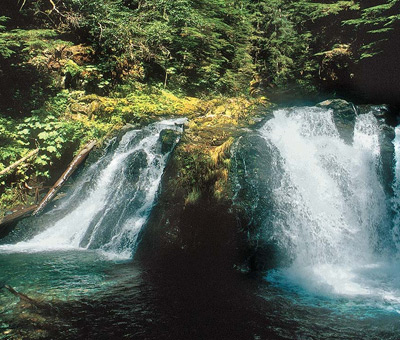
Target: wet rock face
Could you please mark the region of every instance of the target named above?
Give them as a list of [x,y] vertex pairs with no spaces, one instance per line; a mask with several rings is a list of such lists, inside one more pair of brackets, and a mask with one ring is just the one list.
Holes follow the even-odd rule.
[[325,108],[329,108],[333,110],[338,117],[339,118],[344,121],[347,120],[347,121],[351,120],[355,113],[355,108],[353,104],[346,101],[342,99],[332,99],[330,100],[326,100],[317,104],[316,106],[318,107]]
[[[380,173],[382,177],[382,182],[384,186],[386,192],[390,197],[393,193],[392,185],[394,178],[394,174],[393,170],[395,166],[394,152],[394,148],[393,141],[395,137],[395,131],[393,126],[391,126],[393,122],[392,114],[389,109],[386,105],[364,105],[360,107],[360,113],[371,113],[375,116],[378,121],[380,126],[379,143],[380,147],[381,165]],[[397,124],[395,122],[394,126]]]
[[162,154],[165,154],[171,151],[171,150],[178,141],[179,139],[180,133],[174,130],[165,129],[160,133],[161,149]]
[[246,259],[248,268],[252,271],[259,270],[263,270],[274,267],[279,263],[281,264],[286,261],[285,256],[279,249],[272,236],[273,207],[274,203],[272,198],[274,190],[278,187],[281,180],[279,168],[282,166],[281,159],[276,157],[277,153],[276,148],[260,136],[255,133],[242,137],[237,143],[232,160],[231,172],[230,177],[232,182],[234,193],[233,201],[237,212],[237,217],[242,229],[245,231],[247,248]]
[[394,174],[392,170],[394,167],[394,156],[393,158],[394,150],[393,140],[395,137],[395,133],[394,128],[397,124],[396,113],[391,111],[387,105],[361,105],[357,107],[357,114],[367,114],[372,113],[379,123],[379,130],[380,128],[379,139],[381,164],[380,173],[386,193],[390,196],[393,194],[392,185]]
[[203,190],[200,198],[190,204],[185,204],[186,192],[184,188],[176,185],[176,179],[179,174],[179,162],[176,154],[172,156],[164,174],[159,198],[141,235],[141,240],[136,255],[139,260],[152,262],[152,265],[159,265],[167,261],[183,259],[190,259],[194,266],[206,268],[223,268],[231,270],[235,268],[245,272],[263,270],[276,266],[279,256],[281,261],[284,256],[280,254],[278,247],[267,234],[260,234],[260,226],[273,221],[268,216],[272,210],[271,192],[279,181],[274,181],[271,172],[275,163],[270,156],[272,146],[266,144],[265,140],[255,134],[250,134],[241,138],[238,148],[234,153],[230,178],[233,191],[230,199],[216,199],[212,193],[213,189]]
[[128,156],[127,161],[127,166],[125,170],[125,175],[129,182],[132,183],[136,183],[138,180],[141,172],[147,165],[147,157],[146,153],[142,150],[138,150],[140,151],[135,152]]
[[140,242],[135,257],[141,261],[150,262],[152,266],[163,265],[165,261],[178,261],[185,259],[192,262],[193,266],[204,268],[224,268],[230,270],[242,260],[243,241],[245,237],[239,230],[235,212],[230,201],[226,200],[216,200],[212,194],[207,195],[203,192],[201,198],[190,204],[185,204],[186,190],[182,186],[176,185],[176,179],[179,174],[177,155],[171,157],[163,176],[160,193],[158,200],[140,237]]
[[333,109],[333,116],[335,124],[336,125],[340,135],[346,142],[351,143],[353,139],[355,122],[357,113],[357,109],[353,104],[341,99],[334,99],[323,101],[315,106],[328,109]]
[[392,196],[393,194],[393,189],[392,185],[394,178],[394,173],[393,169],[395,168],[394,149],[393,141],[395,137],[395,132],[393,128],[383,123],[380,128],[380,136],[379,140],[381,151],[381,162],[382,166],[381,168],[382,182],[384,186],[386,193]]

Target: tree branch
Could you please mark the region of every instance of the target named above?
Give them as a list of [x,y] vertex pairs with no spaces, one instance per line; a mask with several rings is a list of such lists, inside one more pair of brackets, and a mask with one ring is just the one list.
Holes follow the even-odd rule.
[[16,167],[38,153],[40,149],[36,149],[30,152],[24,157],[12,164],[8,167],[1,171],[0,172],[0,177],[6,174],[10,171],[16,168]]

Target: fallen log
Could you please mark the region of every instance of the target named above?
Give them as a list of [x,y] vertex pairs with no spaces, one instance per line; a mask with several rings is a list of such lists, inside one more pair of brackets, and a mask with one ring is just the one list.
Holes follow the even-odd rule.
[[39,309],[45,309],[52,308],[52,305],[49,303],[45,302],[41,302],[34,299],[22,293],[17,291],[12,287],[6,284],[6,285],[3,286],[12,294],[20,299],[21,302],[24,302],[29,304],[30,305]]
[[37,154],[39,151],[39,149],[35,149],[30,152],[25,156],[9,166],[1,171],[0,172],[0,176],[6,175],[7,173],[16,168],[21,164],[28,160],[30,158]]
[[36,301],[24,294],[16,291],[14,288],[8,285],[4,285],[5,288],[9,291],[15,296],[20,298],[20,300],[31,304],[34,305],[38,304],[37,303]]
[[33,206],[26,207],[15,211],[8,215],[7,215],[1,219],[0,220],[0,227],[7,224],[10,224],[17,221],[22,218],[31,214],[38,206],[36,205],[31,205]]
[[47,205],[53,198],[60,189],[77,168],[85,159],[93,148],[94,148],[97,142],[95,141],[91,141],[85,146],[71,162],[66,170],[57,181],[46,195],[39,204],[33,213],[34,216],[39,214]]

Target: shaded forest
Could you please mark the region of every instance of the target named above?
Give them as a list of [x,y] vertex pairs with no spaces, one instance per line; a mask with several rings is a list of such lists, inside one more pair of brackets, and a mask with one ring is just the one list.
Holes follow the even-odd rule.
[[[92,1],[76,0],[58,1],[54,0],[28,1],[5,0],[2,5],[0,52],[2,68],[2,105],[12,91],[5,84],[10,75],[10,67],[17,71],[19,59],[33,41],[27,42],[23,35],[30,29],[51,29],[50,35],[58,34],[63,39],[88,45],[93,49],[93,60],[102,76],[97,84],[91,83],[87,90],[96,91],[99,87],[108,90],[116,83],[129,78],[142,81],[159,81],[173,89],[178,89],[192,95],[216,93],[234,93],[272,87],[286,87],[296,84],[308,90],[313,86],[317,90],[347,90],[358,91],[382,102],[396,101],[396,81],[399,75],[399,65],[395,62],[399,52],[399,40],[400,4],[397,0],[375,1],[286,1],[282,0],[260,1],[242,0],[230,1],[214,0],[192,1],[187,0],[171,1],[160,0],[148,1]],[[25,70],[30,79],[20,86],[44,80],[32,71]]]

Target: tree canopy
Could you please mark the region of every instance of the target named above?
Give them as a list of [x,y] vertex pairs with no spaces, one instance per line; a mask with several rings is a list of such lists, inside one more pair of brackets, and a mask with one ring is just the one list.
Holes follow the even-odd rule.
[[[107,84],[115,84],[128,75],[140,81],[157,81],[167,86],[192,94],[252,92],[258,86],[285,87],[292,84],[297,84],[306,89],[356,87],[360,81],[369,83],[365,68],[376,63],[390,78],[392,73],[398,75],[399,71],[394,64],[395,44],[399,42],[400,0],[343,0],[339,1],[309,0],[292,1],[288,0],[109,0],[4,0],[5,9],[0,19],[0,56],[3,60],[17,54],[18,43],[7,37],[7,32],[16,29],[43,28],[52,29],[74,41],[89,44],[94,48],[97,66],[109,80]],[[385,68],[383,64],[392,66],[391,72]]]

